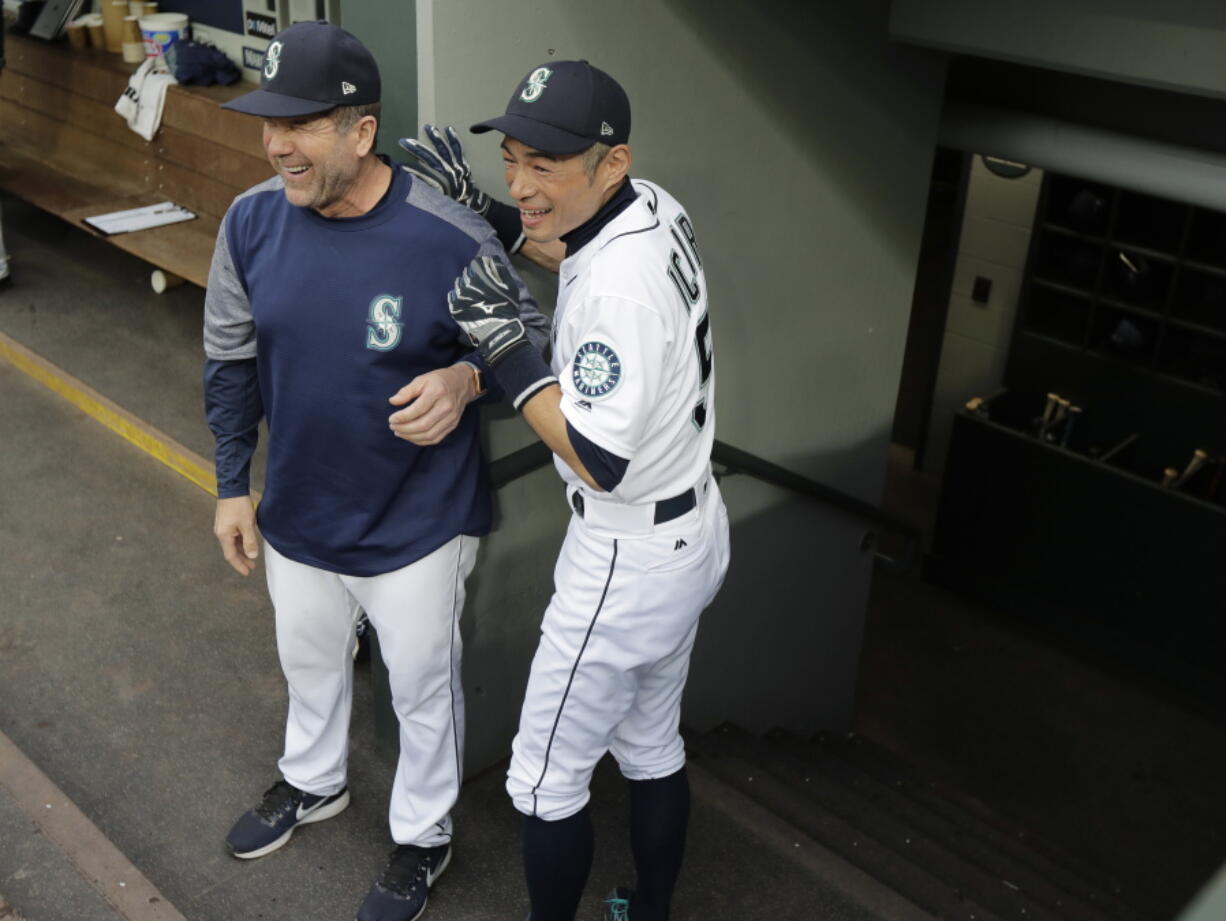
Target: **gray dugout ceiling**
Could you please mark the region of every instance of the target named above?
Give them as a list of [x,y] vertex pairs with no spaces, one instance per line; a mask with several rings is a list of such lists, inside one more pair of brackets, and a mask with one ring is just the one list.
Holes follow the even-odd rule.
[[895,40],[956,53],[949,70],[940,139],[944,146],[1008,158],[1050,170],[1092,178],[1163,197],[1226,210],[1226,67],[1226,5],[1195,2],[1150,3],[1085,0],[1008,4],[991,0],[895,0],[891,10],[891,35]]

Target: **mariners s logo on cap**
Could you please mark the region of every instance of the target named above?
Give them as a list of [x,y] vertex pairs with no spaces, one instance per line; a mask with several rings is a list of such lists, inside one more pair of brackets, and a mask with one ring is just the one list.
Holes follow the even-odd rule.
[[283,44],[279,41],[274,41],[269,46],[266,52],[264,71],[263,71],[265,78],[272,80],[278,71]]
[[372,54],[354,35],[326,21],[295,23],[275,35],[266,50],[260,88],[223,103],[222,108],[270,119],[303,117],[322,114],[338,106],[362,106],[380,101],[381,85],[377,64]]
[[541,97],[547,87],[547,82],[552,73],[549,68],[542,66],[535,69],[527,78],[525,87],[520,96],[524,102],[534,102]]
[[606,396],[616,388],[622,376],[622,366],[619,356],[610,346],[598,341],[589,341],[580,346],[573,361],[572,379],[577,391],[590,398],[596,399]]

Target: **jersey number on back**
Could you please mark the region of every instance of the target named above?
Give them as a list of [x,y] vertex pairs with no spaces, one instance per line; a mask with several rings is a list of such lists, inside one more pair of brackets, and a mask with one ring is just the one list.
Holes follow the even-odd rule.
[[[700,283],[701,260],[692,226],[687,216],[683,213],[676,217],[669,228],[676,245],[669,253],[668,274],[680,295],[688,314],[699,301],[702,293]],[[695,331],[695,342],[700,374],[699,387],[699,399],[692,412],[692,421],[700,431],[705,426],[707,415],[706,390],[713,366],[713,350],[709,315],[704,312],[697,325]]]

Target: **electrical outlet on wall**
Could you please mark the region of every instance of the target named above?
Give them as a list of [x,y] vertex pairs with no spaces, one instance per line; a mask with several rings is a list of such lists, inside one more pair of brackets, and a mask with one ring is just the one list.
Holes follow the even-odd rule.
[[976,276],[973,283],[972,292],[972,300],[984,307],[988,306],[990,301],[992,286],[992,280],[983,276]]

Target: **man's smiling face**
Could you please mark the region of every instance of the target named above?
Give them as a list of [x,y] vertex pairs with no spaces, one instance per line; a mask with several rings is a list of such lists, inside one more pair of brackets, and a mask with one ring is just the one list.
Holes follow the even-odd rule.
[[557,157],[535,149],[511,137],[505,137],[502,146],[506,183],[520,213],[525,238],[538,243],[550,242],[575,229],[595,215],[612,190],[608,185],[604,161],[598,165],[594,175],[589,175],[585,167],[583,153],[562,157]]

